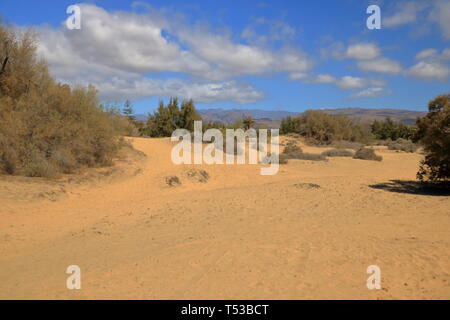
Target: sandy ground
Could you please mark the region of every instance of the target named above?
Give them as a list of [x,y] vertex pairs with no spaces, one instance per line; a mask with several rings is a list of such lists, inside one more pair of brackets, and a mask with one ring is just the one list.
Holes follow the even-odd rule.
[[[134,139],[134,147],[148,156],[120,178],[85,183],[40,181],[31,183],[0,176],[0,298],[5,299],[119,299],[419,299],[450,299],[450,196],[419,189],[413,184],[421,155],[378,150],[385,159],[381,162],[357,160],[349,158],[332,158],[327,162],[292,160],[274,176],[259,176],[259,165],[174,166],[170,159],[171,144],[168,139]],[[82,274],[82,290],[66,289],[66,267],[74,264],[80,266]],[[369,290],[366,286],[368,265],[378,265],[381,269],[381,290]],[[187,174],[191,168],[206,170],[210,177],[206,184]],[[182,185],[170,188],[165,182],[166,176],[179,176]],[[307,152],[320,152],[324,149],[304,148]]]

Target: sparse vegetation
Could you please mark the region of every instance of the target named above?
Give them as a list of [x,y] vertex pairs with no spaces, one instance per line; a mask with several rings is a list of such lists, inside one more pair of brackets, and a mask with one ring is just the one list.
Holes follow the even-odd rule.
[[282,120],[279,133],[284,134],[296,133],[305,138],[308,142],[316,144],[328,145],[335,141],[341,141],[341,140],[368,143],[372,138],[370,127],[366,124],[360,124],[347,117],[339,116],[332,116],[321,111],[313,110],[308,110],[305,113],[295,117],[288,117]]
[[72,88],[65,84],[57,83],[49,74],[46,64],[36,58],[35,35],[29,31],[22,35],[0,24],[0,169],[0,173],[31,176],[52,177],[62,173],[69,173],[78,168],[109,165],[121,145],[119,135],[123,133],[126,119],[116,112],[108,111],[99,104],[94,87],[83,88],[79,87]]
[[362,148],[358,150],[353,157],[354,159],[369,160],[378,161],[382,161],[382,157],[376,154],[374,150],[369,148]]
[[412,153],[416,152],[419,147],[418,145],[409,140],[404,140],[406,139],[399,138],[398,140],[394,141],[388,141],[387,144],[388,149],[391,150],[402,151]]
[[207,171],[200,169],[201,170],[192,169],[187,172],[188,179],[189,178],[198,182],[205,183],[209,180],[210,177]]
[[450,94],[447,94],[438,96],[429,102],[428,107],[429,111],[426,116],[417,120],[418,130],[417,136],[423,146],[425,153],[425,159],[421,162],[420,169],[417,176],[422,181],[426,179],[433,181],[446,181],[450,180]]
[[181,185],[181,180],[176,176],[168,176],[170,177],[166,177],[165,180],[166,184],[171,187],[175,187]]
[[346,149],[332,149],[323,152],[322,155],[328,157],[353,157],[354,153],[353,152]]
[[292,142],[288,143],[284,150],[280,155],[280,160],[282,157],[284,162],[284,160],[293,159],[305,160],[318,161],[327,161],[326,157],[324,155],[320,154],[305,153],[303,150]]

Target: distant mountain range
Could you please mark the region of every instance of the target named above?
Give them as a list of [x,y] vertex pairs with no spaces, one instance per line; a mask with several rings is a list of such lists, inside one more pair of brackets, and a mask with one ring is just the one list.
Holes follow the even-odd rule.
[[[264,125],[273,128],[279,127],[282,118],[298,115],[300,113],[285,111],[271,111],[255,109],[199,109],[198,111],[205,122],[211,122],[229,124],[249,116],[256,120],[256,125]],[[337,109],[320,109],[320,111],[336,116],[346,116],[362,122],[372,122],[375,120],[383,120],[389,117],[395,121],[399,121],[405,124],[415,124],[416,118],[426,116],[426,112],[408,110],[383,108],[377,109],[351,108],[339,108]],[[136,119],[143,121],[147,119],[147,115],[136,115]]]
[[[350,108],[341,108],[337,109],[320,109],[320,111],[336,116],[347,116],[353,118],[358,121],[365,122],[371,122],[375,120],[383,120],[389,117],[394,120],[402,122],[406,124],[415,124],[416,118],[425,116],[426,112],[396,109],[386,109],[388,108],[378,109]],[[270,122],[279,123],[281,119],[285,117],[298,115],[299,113],[284,111],[271,111],[252,109],[245,110],[233,109],[229,110],[221,109],[205,109],[201,110],[198,110],[205,122],[231,123],[246,116],[250,116],[260,122]]]

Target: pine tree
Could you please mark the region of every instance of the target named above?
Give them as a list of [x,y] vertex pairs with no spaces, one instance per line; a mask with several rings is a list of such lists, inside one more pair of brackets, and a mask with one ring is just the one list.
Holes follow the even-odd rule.
[[122,113],[132,122],[133,122],[136,120],[134,115],[134,111],[130,101],[128,100],[126,100],[124,105]]

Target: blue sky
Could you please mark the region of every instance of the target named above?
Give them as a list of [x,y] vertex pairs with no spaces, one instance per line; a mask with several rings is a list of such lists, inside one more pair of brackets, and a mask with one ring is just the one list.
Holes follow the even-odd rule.
[[[147,1],[91,1],[79,3],[81,10],[81,30],[68,30],[64,23],[68,16],[66,9],[74,1],[30,1],[16,0],[0,2],[0,12],[4,20],[19,28],[32,26],[40,33],[38,53],[48,61],[52,74],[61,81],[82,85],[93,83],[99,90],[101,98],[108,101],[131,99],[138,113],[150,112],[156,107],[158,100],[174,95],[194,99],[200,108],[235,108],[298,111],[308,109],[350,107],[381,108],[387,107],[418,110],[425,110],[427,102],[435,95],[450,92],[450,0],[414,1],[367,1],[355,0],[279,1],[245,0],[237,1],[169,0]],[[367,8],[371,3],[381,7],[382,30],[370,30],[366,28]]]

